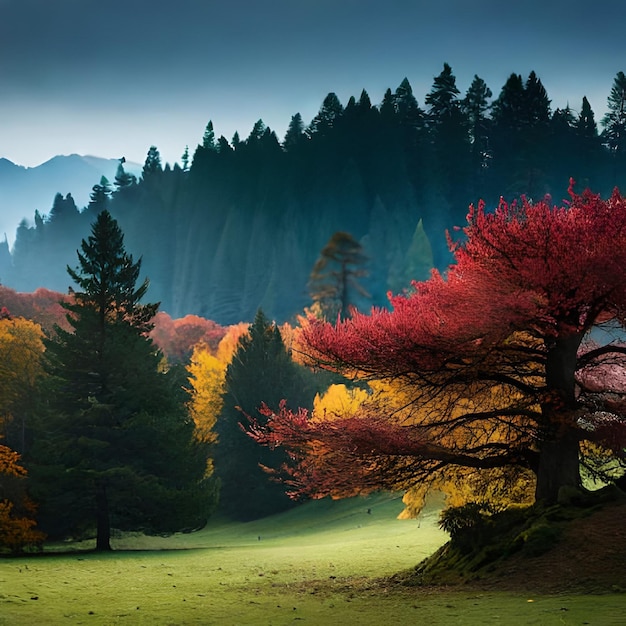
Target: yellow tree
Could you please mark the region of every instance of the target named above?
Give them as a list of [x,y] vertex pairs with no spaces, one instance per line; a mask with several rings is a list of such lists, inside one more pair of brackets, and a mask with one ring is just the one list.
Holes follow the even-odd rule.
[[28,416],[33,410],[35,391],[43,373],[42,358],[44,350],[42,328],[37,324],[25,318],[0,318],[0,421],[5,435],[18,450],[24,451],[25,433]]
[[216,439],[214,428],[217,418],[221,411],[223,406],[224,383],[227,364],[212,354],[208,346],[203,342],[194,347],[190,362],[187,368],[190,386],[189,392],[191,397],[188,404],[189,410],[195,424],[195,431],[197,438],[206,443],[215,443]]

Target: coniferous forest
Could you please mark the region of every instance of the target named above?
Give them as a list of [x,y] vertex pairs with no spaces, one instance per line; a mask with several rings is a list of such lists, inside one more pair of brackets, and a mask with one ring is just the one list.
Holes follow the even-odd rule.
[[401,292],[414,279],[426,279],[432,265],[444,270],[450,259],[444,232],[464,223],[469,204],[482,199],[493,209],[502,195],[508,200],[524,195],[533,200],[550,195],[556,204],[566,197],[570,176],[578,189],[588,187],[606,197],[615,186],[626,188],[626,76],[620,71],[607,89],[607,114],[599,121],[587,99],[562,109],[552,107],[549,93],[534,71],[526,77],[513,73],[496,93],[476,75],[465,95],[459,91],[452,68],[446,64],[420,102],[406,78],[395,90],[388,89],[376,105],[365,91],[343,104],[333,92],[324,99],[317,115],[307,124],[298,113],[294,114],[282,139],[260,119],[247,137],[216,137],[210,120],[196,149],[185,149],[179,164],[162,164],[157,146],[149,148],[140,178],[127,173],[121,160],[115,180],[95,181],[88,207],[77,207],[70,196],[56,195],[48,214],[35,213],[32,227],[26,220],[19,226],[13,250],[2,250],[0,276],[3,285],[22,291],[33,291],[40,286],[66,293],[68,286],[66,266],[76,267],[76,249],[99,213],[106,208],[122,227],[127,247],[142,258],[142,273],[151,279],[150,298],[174,318],[193,313],[223,325],[252,320],[260,307],[271,320],[288,321],[311,303],[309,280],[321,252],[336,232],[347,232],[360,243],[367,258],[367,276],[362,278],[362,307],[387,304],[387,292]]

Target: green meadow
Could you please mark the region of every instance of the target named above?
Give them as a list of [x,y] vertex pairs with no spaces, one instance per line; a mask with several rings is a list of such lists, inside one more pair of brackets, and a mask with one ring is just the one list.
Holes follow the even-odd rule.
[[552,596],[478,591],[461,587],[445,589],[403,587],[389,584],[386,577],[415,565],[446,541],[446,535],[437,527],[439,504],[434,501],[416,521],[395,519],[403,507],[399,496],[379,495],[371,497],[307,503],[288,513],[245,524],[216,520],[199,532],[163,537],[125,535],[115,539],[113,553],[90,553],[91,543],[51,546],[44,555],[0,560],[0,626],[71,624],[106,625],[244,625],[321,624],[325,625],[458,624],[596,624],[601,625],[626,624],[626,594]]

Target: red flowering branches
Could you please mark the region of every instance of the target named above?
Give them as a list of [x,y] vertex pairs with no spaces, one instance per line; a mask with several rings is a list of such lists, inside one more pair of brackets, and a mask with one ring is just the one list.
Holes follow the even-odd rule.
[[590,331],[600,325],[623,326],[626,307],[626,201],[616,192],[606,201],[588,192],[578,195],[570,189],[570,201],[560,208],[544,202],[501,203],[494,213],[486,212],[483,205],[470,209],[462,242],[449,242],[456,258],[445,277],[435,272],[428,281],[414,284],[412,293],[390,297],[392,310],[374,310],[368,315],[358,313],[335,326],[310,319],[302,334],[305,350],[316,365],[362,378],[387,381],[390,393],[367,402],[356,417],[324,421],[309,420],[305,413],[291,414],[283,408],[262,428],[256,427],[252,434],[260,443],[285,446],[295,462],[287,471],[293,493],[346,495],[381,488],[404,488],[452,467],[484,469],[515,467],[535,473],[537,498],[555,500],[561,487],[580,485],[579,455],[582,441],[595,440],[619,457],[624,446],[624,393],[611,382],[626,377],[625,347],[617,342],[587,343]]

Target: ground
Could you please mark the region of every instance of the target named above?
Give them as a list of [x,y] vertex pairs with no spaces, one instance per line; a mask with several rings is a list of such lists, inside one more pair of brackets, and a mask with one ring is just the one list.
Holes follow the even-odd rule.
[[519,554],[514,555],[497,571],[483,581],[476,581],[492,589],[539,591],[543,593],[574,592],[601,593],[615,591],[626,591],[626,504],[606,506],[588,517],[576,519],[568,524],[561,539],[551,550],[540,556],[529,558]]
[[469,589],[512,591],[525,591],[545,594],[562,593],[601,593],[626,592],[626,500],[621,496],[618,500],[582,506],[551,507],[535,514],[531,520],[506,524],[502,532],[490,527],[483,541],[472,542],[472,546],[459,549],[449,543],[411,571],[402,573],[390,579],[391,584],[430,586],[462,586]]

